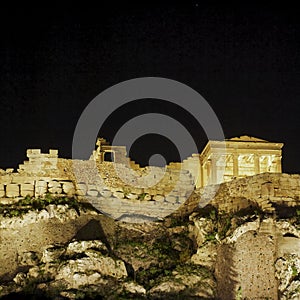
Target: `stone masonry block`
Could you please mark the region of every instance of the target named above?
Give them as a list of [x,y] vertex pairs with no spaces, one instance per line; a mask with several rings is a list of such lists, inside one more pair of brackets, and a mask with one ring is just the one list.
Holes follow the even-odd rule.
[[148,190],[148,193],[151,195],[156,195],[157,193],[157,189],[153,188],[152,188]]
[[193,179],[189,179],[191,180],[181,181],[180,180],[180,184],[182,184],[186,186],[194,186],[195,184],[195,183]]
[[84,183],[78,183],[76,187],[76,193],[79,195],[86,195],[87,189],[87,185]]
[[133,193],[130,193],[125,196],[129,199],[138,199],[138,195]]
[[47,192],[47,182],[43,180],[38,180],[37,182],[36,180],[35,191],[36,196],[42,196],[46,194]]
[[112,192],[110,190],[106,190],[104,189],[100,191],[100,193],[103,197],[107,198],[112,196]]
[[113,192],[113,195],[114,197],[122,199],[125,198],[124,193],[120,191],[117,191]]
[[58,150],[56,149],[49,149],[49,154],[55,156],[59,155],[58,154]]
[[27,153],[32,154],[41,154],[41,149],[29,149],[28,148]]
[[169,202],[173,203],[177,202],[177,196],[171,195],[166,195],[166,201]]
[[21,195],[22,197],[26,197],[27,195],[32,196],[34,196],[34,185],[29,183],[25,183],[21,184]]
[[52,194],[62,194],[62,190],[61,186],[55,186],[57,187],[52,187],[48,189],[48,192]]
[[299,186],[299,180],[295,178],[290,178],[289,182],[290,188],[295,189],[293,188],[298,188]]
[[99,192],[99,187],[97,185],[93,184],[88,184],[87,189],[88,190],[95,190]]
[[48,186],[50,188],[61,188],[61,183],[57,181],[53,180],[54,181],[49,181]]
[[151,195],[147,194],[146,193],[143,199],[143,200],[148,201],[152,200],[151,199]]
[[67,194],[68,195],[73,195],[75,194],[75,190],[74,186],[72,182],[62,182],[62,184],[63,192]]
[[138,194],[142,194],[144,191],[144,189],[142,188],[134,187],[131,189],[132,193]]
[[18,184],[7,184],[6,189],[6,196],[10,198],[11,197],[19,197],[20,195],[20,188]]
[[100,193],[96,190],[88,190],[87,193],[87,195],[93,197],[97,197],[99,194]]
[[154,201],[163,202],[165,199],[166,198],[162,195],[157,194],[159,195],[154,195],[153,198]]
[[5,197],[5,193],[4,186],[2,183],[0,186],[0,198]]

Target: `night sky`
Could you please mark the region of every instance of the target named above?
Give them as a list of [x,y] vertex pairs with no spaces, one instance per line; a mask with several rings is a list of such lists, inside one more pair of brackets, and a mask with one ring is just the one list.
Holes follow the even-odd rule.
[[[78,118],[88,103],[105,89],[122,81],[138,77],[153,76],[169,78],[186,84],[200,93],[213,108],[220,121],[227,138],[246,134],[266,139],[285,143],[283,150],[283,171],[291,173],[300,173],[300,139],[299,135],[300,101],[299,68],[299,10],[292,6],[275,4],[263,6],[242,5],[234,7],[203,4],[200,0],[180,5],[168,3],[158,5],[124,6],[113,5],[109,8],[104,6],[95,9],[75,11],[71,8],[64,12],[57,8],[38,10],[1,10],[0,75],[1,106],[0,113],[1,122],[0,133],[1,143],[0,168],[15,167],[25,159],[26,148],[40,148],[45,152],[50,148],[59,149],[60,157],[71,158],[73,135]],[[201,151],[207,140],[202,128],[188,114],[177,107],[170,107],[158,100],[147,99],[123,106],[109,117],[100,131],[101,135],[111,141],[118,128],[131,118],[146,112],[159,112],[169,114],[188,128]],[[178,159],[174,144],[166,138],[150,135],[138,139],[130,151],[131,156],[140,163],[145,164],[150,155],[159,151],[170,161]]]

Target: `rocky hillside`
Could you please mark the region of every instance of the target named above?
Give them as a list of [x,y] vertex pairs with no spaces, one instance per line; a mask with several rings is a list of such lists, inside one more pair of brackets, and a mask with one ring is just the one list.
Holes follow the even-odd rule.
[[0,299],[247,299],[299,299],[300,291],[300,208],[277,205],[272,213],[265,212],[258,206],[247,207],[232,213],[222,212],[212,205],[198,208],[183,218],[173,216],[158,222],[148,222],[141,224],[133,224],[114,221],[94,210],[91,206],[77,202],[76,199],[33,199],[27,198],[14,205],[2,205],[0,211]]

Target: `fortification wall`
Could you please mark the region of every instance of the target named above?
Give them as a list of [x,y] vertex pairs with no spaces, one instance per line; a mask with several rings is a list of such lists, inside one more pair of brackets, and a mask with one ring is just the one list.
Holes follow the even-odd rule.
[[75,187],[74,183],[67,179],[63,179],[47,177],[27,177],[21,176],[17,174],[10,174],[12,175],[4,176],[0,177],[0,203],[5,203],[18,201],[19,199],[27,196],[36,197],[44,197],[47,193],[59,196],[73,196],[76,194]]
[[36,175],[45,175],[50,172],[54,175],[59,173],[59,170],[57,169],[58,155],[58,150],[49,149],[49,153],[41,153],[41,149],[28,149],[27,152],[27,156],[29,159],[28,161],[24,161],[24,163],[19,165],[18,173],[19,172],[20,173]]
[[[293,175],[278,173],[266,173],[234,180],[217,185],[211,185],[194,191],[195,179],[200,180],[195,167],[198,163],[199,158],[196,154],[182,163],[172,163],[164,168],[154,167],[141,168],[136,166],[134,170],[130,169],[125,165],[111,162],[98,162],[94,160],[83,161],[58,158],[57,150],[52,150],[44,154],[38,149],[32,149],[27,151],[28,160],[21,164],[17,173],[10,170],[0,172],[0,203],[14,202],[25,196],[43,197],[48,193],[52,195],[60,196],[79,197],[83,201],[90,201],[100,209],[112,208],[112,202],[117,206],[118,216],[128,213],[132,213],[132,208],[136,207],[137,214],[144,212],[159,211],[159,206],[154,203],[165,203],[166,210],[162,209],[163,213],[157,213],[157,216],[161,216],[174,210],[174,205],[179,207],[177,214],[188,214],[198,207],[211,203],[221,211],[230,212],[256,204],[269,213],[274,211],[273,203],[295,206],[300,204],[300,175]],[[122,200],[122,206],[116,204],[116,199]],[[138,178],[132,176],[133,172]],[[190,168],[190,172],[184,168]]]
[[195,181],[195,185],[197,188],[202,186],[201,169],[200,154],[192,154],[192,156],[187,158],[188,159],[183,160],[182,165],[182,169],[187,170],[191,173]]
[[[164,168],[154,167],[138,168],[136,164],[134,170],[129,169],[126,165],[109,162],[98,162],[94,160],[83,161],[79,160],[71,160],[58,158],[57,151],[52,150],[44,155],[39,149],[27,150],[29,160],[20,165],[18,172],[4,171],[0,174],[0,203],[4,204],[17,202],[21,198],[28,196],[35,197],[43,197],[47,194],[58,196],[78,197],[82,201],[88,201],[100,210],[116,218],[120,218],[128,214],[141,215],[150,215],[156,218],[163,217],[171,213],[184,202],[194,189],[194,178],[187,170],[180,170],[181,163],[172,163]],[[129,175],[133,172],[137,179]]]
[[217,207],[220,211],[231,212],[254,205],[257,205],[267,212],[272,213],[275,209],[272,204],[279,204],[289,206],[293,206],[300,205],[300,175],[296,174],[272,173],[265,173],[234,180],[217,185],[208,186],[200,189],[196,189],[189,199],[180,207],[176,214],[181,215],[186,215],[200,207],[203,207],[209,203]]

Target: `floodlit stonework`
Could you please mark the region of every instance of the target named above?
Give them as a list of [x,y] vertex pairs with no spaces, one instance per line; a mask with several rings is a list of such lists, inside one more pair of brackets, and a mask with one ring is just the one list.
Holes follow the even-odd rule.
[[[281,163],[282,151],[283,143],[275,143],[252,137],[246,136],[242,136],[229,139],[224,142],[216,141],[209,141],[200,155],[201,165],[201,186],[229,181],[235,178],[241,178],[267,172],[272,173],[282,173]],[[223,166],[224,170],[223,175],[221,171]]]
[[[281,173],[281,155],[282,143],[273,143],[246,136],[222,141],[209,141],[202,153],[193,155],[180,163],[172,163],[163,168],[155,167],[149,181],[149,187],[141,187],[123,182],[116,171],[127,174],[129,167],[141,177],[150,172],[150,167],[142,168],[126,156],[126,149],[122,146],[111,146],[103,139],[97,140],[97,147],[88,161],[59,158],[57,149],[44,153],[37,149],[27,150],[28,160],[21,164],[16,173],[12,169],[0,170],[0,277],[11,282],[0,283],[0,296],[22,291],[33,282],[38,282],[37,290],[57,292],[71,300],[81,295],[83,285],[86,293],[94,292],[100,295],[113,297],[123,291],[127,294],[154,299],[173,299],[175,295],[205,299],[297,299],[300,292],[300,175]],[[185,186],[193,186],[192,194],[186,193]],[[33,207],[35,201],[44,202],[41,207]],[[157,176],[162,176],[160,181],[152,185]],[[129,274],[127,265],[132,266],[133,274]],[[154,272],[161,275],[152,277]]]
[[[149,167],[142,168],[128,157],[124,146],[110,146],[103,138],[99,138],[96,144],[97,148],[93,152],[89,160],[85,161],[58,158],[58,150],[49,150],[49,153],[41,153],[40,149],[27,149],[28,160],[19,165],[19,169],[14,173],[12,169],[0,170],[0,196],[4,201],[17,201],[20,197],[31,196],[43,196],[48,193],[56,195],[62,195],[84,197],[97,197],[97,201],[90,198],[91,202],[96,201],[106,203],[107,197],[113,203],[115,198],[124,199],[124,203],[130,207],[135,200],[154,201],[172,203],[172,207],[167,208],[166,213],[174,209],[174,204],[182,205],[188,195],[184,187],[190,185],[198,189],[210,185],[218,184],[238,178],[242,178],[262,173],[281,173],[281,154],[283,143],[273,143],[260,139],[246,136],[221,141],[209,141],[201,154],[194,154],[182,162],[172,163],[163,168],[156,167],[152,169],[152,177],[147,179],[148,188],[138,188],[133,180],[131,184],[126,183],[120,179],[113,166],[118,163],[118,169],[125,174],[129,169],[133,170],[141,177],[149,172]],[[151,184],[159,175],[163,178],[156,184]]]

